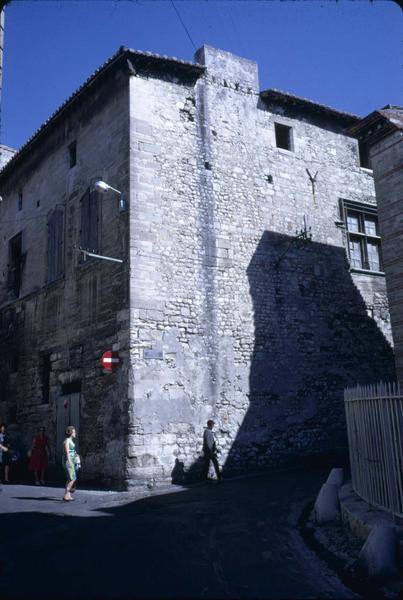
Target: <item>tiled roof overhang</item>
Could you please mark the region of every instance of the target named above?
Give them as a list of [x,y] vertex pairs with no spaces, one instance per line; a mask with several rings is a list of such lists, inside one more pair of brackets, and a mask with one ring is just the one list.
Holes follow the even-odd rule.
[[15,154],[0,172],[0,182],[5,180],[13,170],[47,133],[75,104],[84,94],[101,81],[105,75],[109,73],[115,68],[125,66],[129,75],[128,61],[130,61],[130,70],[133,74],[137,69],[144,71],[164,71],[173,75],[197,78],[205,72],[205,66],[185,61],[172,57],[164,56],[148,52],[142,52],[121,46],[119,50],[102,65],[78,88],[73,93],[40,127]]
[[403,108],[399,107],[392,107],[388,105],[382,109],[377,110],[371,113],[366,117],[362,119],[356,124],[349,128],[348,134],[370,144],[375,143],[384,137],[394,132],[394,131],[403,130]]
[[301,97],[279,90],[273,88],[261,92],[260,96],[265,102],[272,103],[298,108],[298,109],[307,113],[315,114],[332,120],[336,120],[346,127],[350,126],[358,122],[360,118],[353,114],[337,110],[330,107],[305,98]]

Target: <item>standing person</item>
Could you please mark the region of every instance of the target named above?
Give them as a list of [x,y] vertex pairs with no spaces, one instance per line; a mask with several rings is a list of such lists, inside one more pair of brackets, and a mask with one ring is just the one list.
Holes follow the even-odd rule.
[[45,485],[45,472],[48,467],[49,457],[49,450],[48,439],[45,433],[45,428],[41,427],[38,434],[34,437],[32,445],[30,459],[28,467],[29,471],[34,472],[35,482],[36,485]]
[[203,450],[205,463],[203,475],[203,479],[208,480],[208,476],[210,461],[212,462],[218,479],[219,481],[222,477],[217,458],[217,450],[214,433],[213,434],[214,420],[207,420],[207,427],[204,431],[203,438]]
[[11,450],[9,438],[8,434],[6,432],[6,424],[3,422],[0,426],[0,463],[3,469],[4,473],[4,483],[8,484],[10,483],[9,476],[10,467],[11,459]]
[[74,440],[76,436],[76,431],[74,426],[68,426],[65,433],[66,437],[63,443],[63,451],[62,464],[67,476],[65,492],[63,499],[65,501],[73,501],[74,499],[71,494],[72,489],[75,485],[77,477],[76,466],[78,460],[78,456],[76,452]]

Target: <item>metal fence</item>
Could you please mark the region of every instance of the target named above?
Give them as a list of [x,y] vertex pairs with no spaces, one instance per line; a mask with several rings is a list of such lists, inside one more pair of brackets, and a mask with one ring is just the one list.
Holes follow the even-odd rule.
[[403,516],[403,398],[399,384],[387,384],[381,383],[377,385],[361,386],[346,389],[344,395],[353,490],[370,504],[386,509],[396,515]]

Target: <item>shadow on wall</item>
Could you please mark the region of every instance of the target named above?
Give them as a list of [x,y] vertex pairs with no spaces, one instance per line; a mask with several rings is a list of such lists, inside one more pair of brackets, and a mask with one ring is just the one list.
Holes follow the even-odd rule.
[[[226,449],[227,458],[223,470],[227,473],[297,462],[325,455],[346,455],[347,447],[343,395],[344,388],[349,385],[395,379],[393,351],[374,320],[368,316],[366,306],[350,274],[344,248],[311,242],[301,242],[292,237],[265,231],[248,267],[247,272],[254,312],[255,337],[249,377],[249,406],[238,432],[218,422],[216,426],[216,436],[232,434],[232,446]],[[178,483],[196,480],[201,474],[203,461],[200,457],[188,470],[177,460],[172,473],[172,481]],[[221,411],[217,403],[216,415]]]
[[395,379],[393,351],[374,320],[368,316],[365,303],[351,276],[344,248],[312,242],[302,242],[293,237],[265,231],[250,263],[247,272],[254,312],[255,338],[249,380],[249,408],[227,457],[225,469],[229,471],[252,466],[256,467],[293,461],[301,457],[330,453],[347,453],[347,447],[343,394],[344,387],[355,384]]

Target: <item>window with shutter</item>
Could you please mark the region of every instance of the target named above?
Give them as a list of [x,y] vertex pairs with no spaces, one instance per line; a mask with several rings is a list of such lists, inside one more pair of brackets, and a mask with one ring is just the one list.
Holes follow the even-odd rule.
[[91,192],[89,188],[81,199],[81,220],[80,243],[80,247],[91,252],[97,253],[98,249],[98,194],[95,190]]
[[22,233],[20,232],[9,241],[9,259],[7,279],[7,286],[9,291],[17,298],[19,297],[22,280],[22,273],[25,260],[25,256],[22,251]]
[[51,214],[48,219],[48,250],[47,281],[51,282],[61,277],[64,273],[64,218],[63,211],[57,207]]

